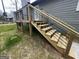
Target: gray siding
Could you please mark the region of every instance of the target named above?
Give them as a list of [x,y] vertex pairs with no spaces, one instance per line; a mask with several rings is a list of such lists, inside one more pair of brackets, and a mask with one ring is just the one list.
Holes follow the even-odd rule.
[[24,20],[27,20],[27,7],[26,7],[22,9],[23,11]]
[[39,4],[41,9],[42,8],[45,10],[49,13],[55,16],[56,16],[64,21],[65,21],[73,26],[77,28],[78,32],[79,30],[79,12],[76,11],[76,7],[77,7],[78,0],[45,0],[44,2]]
[[27,2],[31,1],[29,0],[21,0],[22,6],[22,7],[28,4]]

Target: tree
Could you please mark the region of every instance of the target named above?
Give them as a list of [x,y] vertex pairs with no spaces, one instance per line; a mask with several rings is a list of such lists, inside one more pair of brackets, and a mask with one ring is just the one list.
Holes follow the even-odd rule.
[[14,0],[16,1],[10,0],[12,3],[13,6],[14,4],[16,11],[15,15],[16,15],[16,19],[18,19],[18,16],[17,15],[18,15],[17,12],[17,10],[20,8],[18,6],[19,0]]
[[5,21],[7,17],[7,12],[6,14],[4,5],[3,0],[1,0],[3,9],[4,10],[3,14],[4,18]]
[[14,4],[16,11],[21,7],[19,7],[20,1],[21,0],[10,0],[13,6]]

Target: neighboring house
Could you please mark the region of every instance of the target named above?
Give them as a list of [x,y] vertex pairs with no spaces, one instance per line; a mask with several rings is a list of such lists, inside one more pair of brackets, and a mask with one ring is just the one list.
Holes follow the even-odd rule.
[[13,12],[9,13],[7,13],[7,18],[6,18],[8,22],[14,22],[15,20]]
[[7,13],[7,16],[5,21],[4,18],[3,13],[0,9],[0,15],[2,18],[2,20],[0,21],[12,22],[14,21],[14,17],[13,12],[9,13]]
[[0,17],[2,15],[2,11],[0,9]]

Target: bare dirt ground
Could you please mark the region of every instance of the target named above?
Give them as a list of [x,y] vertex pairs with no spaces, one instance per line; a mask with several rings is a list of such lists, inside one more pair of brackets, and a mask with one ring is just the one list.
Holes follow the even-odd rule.
[[[2,56],[8,56],[9,58],[10,59],[63,59],[65,58],[61,57],[62,56],[58,53],[57,52],[48,42],[45,38],[41,36],[42,35],[38,33],[40,32],[36,32],[36,34],[34,34],[31,38],[28,34],[30,33],[23,34],[23,39],[20,43],[13,47],[8,51],[4,51],[1,55]],[[9,33],[9,32],[8,31],[8,33]],[[11,31],[11,33],[12,33],[12,32]],[[13,31],[13,33],[14,33],[14,32]]]

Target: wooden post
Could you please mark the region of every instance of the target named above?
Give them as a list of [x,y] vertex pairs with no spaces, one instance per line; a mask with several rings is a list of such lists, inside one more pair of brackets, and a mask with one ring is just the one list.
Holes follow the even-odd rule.
[[69,35],[68,38],[69,39],[66,50],[64,56],[67,57],[68,57],[68,55],[70,51],[72,43],[74,39],[73,35]]
[[17,30],[19,30],[18,26],[18,22],[16,22]]
[[29,6],[29,3],[28,5],[28,14],[29,24],[29,28],[30,36],[32,36],[32,23],[31,25],[32,17],[32,10]]
[[23,33],[23,22],[21,22],[21,30]]

